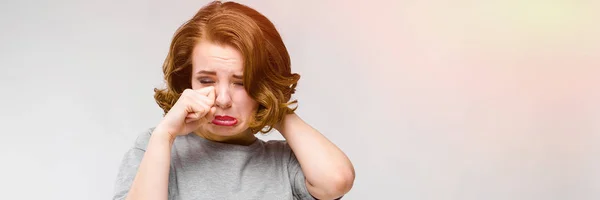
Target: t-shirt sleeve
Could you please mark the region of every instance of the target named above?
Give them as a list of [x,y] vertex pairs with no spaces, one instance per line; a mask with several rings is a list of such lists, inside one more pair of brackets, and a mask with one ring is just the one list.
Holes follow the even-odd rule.
[[132,183],[137,173],[137,170],[141,162],[145,152],[148,143],[152,129],[138,136],[135,143],[125,154],[120,165],[115,185],[114,191],[113,200],[121,200],[125,199],[128,193]]
[[[291,183],[293,188],[293,196],[301,200],[319,200],[315,198],[309,193],[309,192],[306,185],[306,179],[301,169],[301,167],[295,155],[291,149],[290,147],[291,156],[290,154],[290,159],[288,165],[288,170],[290,178]],[[336,200],[340,200],[344,197],[342,196],[338,198],[336,198]]]
[[289,158],[288,168],[289,178],[291,182],[292,188],[292,192],[294,197],[300,200],[315,200],[315,198],[311,196],[307,188],[305,180],[305,177],[302,171],[299,163],[296,157],[290,148],[290,160]]

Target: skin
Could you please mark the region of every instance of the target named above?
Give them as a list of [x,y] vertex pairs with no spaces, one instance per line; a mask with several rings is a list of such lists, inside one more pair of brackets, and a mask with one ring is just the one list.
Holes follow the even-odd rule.
[[[148,146],[128,195],[127,199],[167,199],[168,191],[168,178],[171,150],[175,138],[192,132],[207,139],[219,142],[244,145],[250,144],[257,139],[248,129],[250,119],[259,106],[247,93],[242,86],[243,59],[242,55],[234,47],[206,42],[201,42],[194,48],[193,61],[192,89],[185,90],[175,104],[155,129],[150,139]],[[345,154],[335,145],[295,114],[287,114],[281,122],[273,127],[284,136],[300,164],[306,179],[307,188],[311,195],[319,199],[332,199],[340,197],[349,191],[353,184],[355,175],[353,166]],[[235,117],[239,122],[233,126],[219,126],[211,123],[215,115],[227,115]]]
[[210,122],[202,123],[194,133],[200,136],[210,140],[227,143],[242,144],[250,144],[257,139],[248,129],[251,117],[256,111],[258,107],[258,103],[250,97],[243,87],[243,57],[238,51],[229,46],[216,45],[211,43],[206,42],[198,45],[194,48],[192,63],[193,67],[192,71],[193,73],[191,82],[193,90],[201,90],[208,87],[214,87],[216,96],[215,105],[216,109],[214,113],[210,113],[205,117],[212,120],[215,115],[228,115],[236,118],[238,122],[235,126],[221,126],[215,125]]

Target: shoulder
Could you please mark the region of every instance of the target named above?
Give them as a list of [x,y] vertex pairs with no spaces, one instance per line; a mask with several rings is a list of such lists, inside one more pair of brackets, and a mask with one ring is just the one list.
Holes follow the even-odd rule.
[[138,133],[135,142],[134,147],[145,151],[146,149],[152,133],[154,129],[154,127],[152,127]]
[[295,157],[293,152],[289,145],[288,145],[287,141],[283,140],[270,140],[265,142],[264,143],[264,148],[266,152],[281,159],[289,162],[289,160]]
[[287,141],[283,140],[269,140],[264,142],[264,147],[269,150],[287,151],[292,149],[288,145]]

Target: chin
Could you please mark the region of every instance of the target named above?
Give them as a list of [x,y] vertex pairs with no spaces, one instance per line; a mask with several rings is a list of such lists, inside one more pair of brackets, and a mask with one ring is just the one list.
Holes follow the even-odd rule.
[[220,136],[234,136],[239,134],[245,131],[247,129],[243,129],[243,127],[239,125],[231,126],[221,126],[208,123],[206,129],[207,131],[212,134]]

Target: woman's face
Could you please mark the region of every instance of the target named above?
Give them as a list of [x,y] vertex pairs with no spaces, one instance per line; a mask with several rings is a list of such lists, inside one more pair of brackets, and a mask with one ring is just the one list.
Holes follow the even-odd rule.
[[207,115],[208,122],[202,125],[196,132],[210,139],[217,140],[226,140],[233,137],[248,130],[250,120],[258,108],[258,103],[250,97],[243,87],[243,65],[244,61],[240,52],[232,46],[226,45],[220,45],[209,42],[199,42],[194,48],[192,56],[192,65],[193,67],[191,79],[192,90],[200,89],[205,87],[214,86],[215,90],[215,103],[216,111]]

